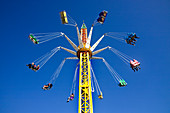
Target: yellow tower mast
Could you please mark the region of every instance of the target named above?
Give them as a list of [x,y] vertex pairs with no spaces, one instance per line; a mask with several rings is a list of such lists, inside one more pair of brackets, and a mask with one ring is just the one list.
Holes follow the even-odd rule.
[[90,66],[90,62],[89,60],[92,54],[90,50],[91,49],[85,48],[85,46],[87,38],[87,29],[85,24],[83,23],[81,30],[81,39],[83,43],[83,45],[84,47],[79,49],[79,52],[78,50],[77,54],[80,59],[79,77],[79,108],[78,113],[93,113],[93,105],[92,100],[91,83],[91,79]]

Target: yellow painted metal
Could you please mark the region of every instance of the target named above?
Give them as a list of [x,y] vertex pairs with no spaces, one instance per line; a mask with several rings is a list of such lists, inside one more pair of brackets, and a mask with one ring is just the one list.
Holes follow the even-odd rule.
[[80,61],[79,76],[79,108],[78,113],[93,113],[93,106],[92,99],[91,84],[91,79],[90,68],[89,53],[87,52],[81,52],[80,55]]
[[89,81],[89,90],[90,94],[89,92],[90,97],[89,95],[90,99],[90,106],[91,112],[89,113],[93,113],[93,106],[92,101],[92,97],[91,84],[91,75],[90,71],[91,73],[90,68],[90,63],[89,59],[90,57],[88,53],[87,54],[88,67],[88,71],[89,77],[88,75]]
[[80,65],[79,72],[79,106],[78,113],[81,113],[81,83],[82,75],[81,77],[82,70],[81,66],[82,68],[82,53],[80,53],[80,62],[79,67]]

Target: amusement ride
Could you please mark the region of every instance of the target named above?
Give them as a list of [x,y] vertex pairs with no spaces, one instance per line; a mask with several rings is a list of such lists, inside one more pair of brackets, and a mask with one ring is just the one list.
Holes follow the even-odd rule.
[[[29,38],[34,44],[39,44],[55,39],[59,37],[65,37],[74,49],[74,50],[69,49],[61,46],[55,48],[49,52],[40,57],[31,63],[27,64],[28,68],[36,72],[43,67],[50,58],[57,52],[62,49],[74,55],[76,57],[68,57],[63,60],[51,77],[51,78],[48,83],[41,88],[44,90],[50,90],[53,86],[55,82],[58,77],[61,70],[66,60],[77,60],[79,61],[76,67],[71,90],[70,95],[67,100],[67,102],[72,101],[74,100],[75,94],[76,81],[78,80],[78,90],[79,94],[78,99],[79,106],[78,109],[78,113],[93,113],[93,109],[92,92],[94,92],[94,86],[96,90],[98,95],[98,99],[103,99],[103,95],[95,75],[92,67],[91,60],[102,60],[110,72],[115,81],[118,83],[118,86],[123,87],[127,86],[127,84],[123,78],[115,71],[103,57],[96,57],[97,54],[107,49],[108,49],[114,53],[134,71],[134,72],[139,70],[140,69],[140,62],[139,62],[133,58],[109,46],[96,50],[94,49],[97,47],[104,37],[110,37],[115,39],[119,41],[130,45],[135,46],[136,42],[139,37],[135,34],[137,33],[129,32],[111,32],[105,33],[91,46],[92,33],[93,31],[94,26],[105,24],[104,23],[107,16],[108,12],[104,10],[104,11],[100,12],[96,19],[92,25],[89,34],[87,32],[87,28],[84,22],[83,23],[80,31],[77,24],[65,11],[60,12],[60,16],[62,24],[72,26],[76,28],[79,45],[77,46],[71,39],[67,37],[65,33],[61,32],[43,33],[30,33]],[[79,77],[78,75],[77,73],[79,73]]]

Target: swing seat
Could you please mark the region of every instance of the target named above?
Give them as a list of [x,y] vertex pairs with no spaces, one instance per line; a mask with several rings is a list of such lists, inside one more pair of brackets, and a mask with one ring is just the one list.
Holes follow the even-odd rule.
[[61,13],[60,11],[60,16],[62,24],[68,24],[68,21],[66,11],[62,11]]
[[103,95],[99,95],[98,97],[99,99],[103,99]]

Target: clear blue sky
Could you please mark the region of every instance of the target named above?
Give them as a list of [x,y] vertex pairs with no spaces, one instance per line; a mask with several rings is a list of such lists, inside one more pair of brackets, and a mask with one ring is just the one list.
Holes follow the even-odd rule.
[[94,113],[115,113],[119,112],[128,113],[170,113],[170,84],[169,86],[170,74],[169,68],[170,60],[170,0],[88,0],[84,1],[76,0],[15,0],[1,0],[0,15],[0,26],[1,42],[0,47],[1,53],[0,57],[1,61],[0,74],[0,113],[77,113],[78,103],[78,96],[76,93],[76,99],[70,103],[66,103],[66,100],[69,95],[74,74],[74,71],[77,61],[66,61],[66,62],[52,90],[48,91],[43,91],[41,88],[48,80],[63,59],[72,55],[62,50],[52,57],[40,71],[36,73],[28,69],[25,65],[57,46],[62,46],[73,49],[66,40],[66,39],[62,37],[40,45],[33,45],[28,38],[29,33],[46,32],[63,32],[77,44],[78,44],[75,27],[65,26],[60,23],[59,11],[65,10],[74,18],[80,27],[84,19],[89,31],[89,28],[100,11],[105,10],[109,12],[104,25],[95,27],[94,30],[92,40],[92,45],[102,35],[107,32],[116,32],[133,31],[140,35],[141,39],[137,41],[137,45],[134,47],[117,41],[108,37],[104,38],[100,45],[96,48],[98,49],[109,45],[135,58],[141,62],[141,70],[135,73],[128,67],[115,55],[111,51],[107,50],[102,53],[98,54],[98,56],[103,56],[108,62],[127,82],[129,86],[122,88],[118,87],[117,85],[111,77],[109,72],[105,66],[101,61],[93,61],[93,67],[100,86],[104,96],[103,100],[98,100],[96,92],[93,95]]

